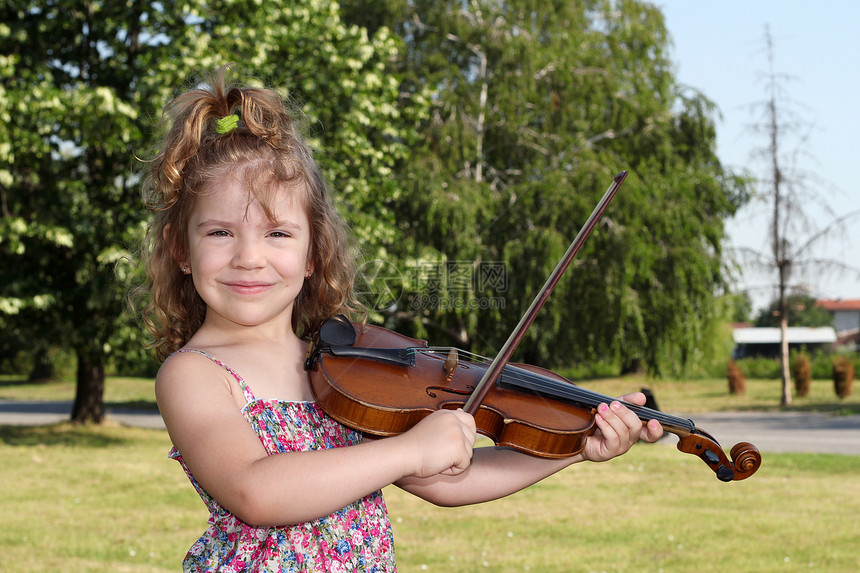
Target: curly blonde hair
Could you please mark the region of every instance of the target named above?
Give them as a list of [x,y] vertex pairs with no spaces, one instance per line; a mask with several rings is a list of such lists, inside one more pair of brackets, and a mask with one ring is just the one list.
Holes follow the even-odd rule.
[[[224,66],[207,82],[178,96],[166,105],[162,120],[168,127],[159,152],[149,163],[143,185],[144,201],[155,216],[148,229],[144,254],[147,272],[148,300],[144,319],[154,338],[153,345],[161,360],[183,346],[202,324],[207,307],[196,291],[191,278],[182,272],[177,261],[187,256],[187,224],[195,202],[209,182],[229,176],[241,177],[247,184],[249,204],[258,201],[268,217],[273,218],[272,200],[278,193],[295,192],[310,224],[310,259],[314,272],[305,282],[294,306],[291,326],[299,336],[313,335],[325,319],[337,313],[349,313],[361,309],[353,294],[355,264],[350,252],[346,226],[334,207],[332,194],[302,134],[299,113],[293,111],[278,93],[268,89],[227,85],[228,66]],[[233,114],[240,118],[238,125],[226,133],[216,132],[217,121]]]

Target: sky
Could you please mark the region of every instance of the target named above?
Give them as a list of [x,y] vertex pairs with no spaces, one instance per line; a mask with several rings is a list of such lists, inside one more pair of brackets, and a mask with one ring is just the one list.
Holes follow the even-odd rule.
[[[749,169],[756,177],[768,175],[759,153],[769,142],[751,128],[763,118],[761,105],[768,95],[764,76],[768,70],[765,33],[768,28],[772,39],[775,72],[780,75],[785,108],[803,125],[808,138],[802,145],[798,138],[786,140],[786,151],[798,151],[796,166],[809,182],[807,187],[820,201],[809,201],[808,217],[819,230],[829,226],[837,216],[860,209],[860,174],[853,173],[860,158],[860,36],[855,29],[860,17],[860,0],[652,0],[662,10],[673,45],[671,53],[677,81],[701,92],[716,104],[721,115],[716,124],[718,155],[723,165],[735,169]],[[768,253],[769,204],[757,200],[742,209],[727,225],[731,248],[744,247]],[[860,275],[836,272],[802,278],[811,295],[817,298],[860,299]],[[839,260],[860,270],[860,215],[840,233],[819,244],[818,256]],[[775,295],[772,276],[746,271],[734,290],[748,290],[756,308],[763,308]],[[829,206],[829,212],[817,203]]]

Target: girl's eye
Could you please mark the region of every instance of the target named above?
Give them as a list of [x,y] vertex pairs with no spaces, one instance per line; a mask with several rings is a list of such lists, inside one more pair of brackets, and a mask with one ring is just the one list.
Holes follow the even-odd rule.
[[282,231],[272,231],[269,235],[270,237],[279,238],[287,238],[290,236],[289,233]]
[[225,237],[230,236],[228,232],[224,230],[213,230],[208,233],[209,236],[220,237]]

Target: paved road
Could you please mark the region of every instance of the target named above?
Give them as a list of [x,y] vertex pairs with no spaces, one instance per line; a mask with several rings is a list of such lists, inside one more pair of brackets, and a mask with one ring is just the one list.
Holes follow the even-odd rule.
[[[69,421],[73,404],[69,401],[14,401],[0,400],[0,425],[43,425]],[[108,418],[130,426],[157,429],[166,429],[158,411],[150,411],[112,408],[108,408],[106,413]]]
[[838,416],[797,412],[724,412],[691,415],[697,427],[711,434],[727,450],[740,441],[751,442],[764,452],[801,452],[834,453],[860,455],[860,415]]
[[[690,415],[698,427],[714,436],[724,448],[729,449],[736,443],[742,441],[751,442],[764,452],[812,452],[860,455],[860,415],[844,416],[835,416],[797,412],[777,413],[745,412],[727,412]],[[69,419],[72,406],[71,402],[57,401],[0,401],[0,425],[38,425],[62,422]],[[164,429],[163,421],[157,412],[108,408],[108,418],[130,426],[158,429]],[[666,442],[676,443],[677,438],[668,435]]]

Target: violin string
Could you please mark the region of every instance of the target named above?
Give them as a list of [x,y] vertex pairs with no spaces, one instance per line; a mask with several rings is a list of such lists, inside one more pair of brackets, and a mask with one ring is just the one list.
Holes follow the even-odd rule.
[[[540,373],[523,369],[511,364],[504,366],[502,374],[502,382],[525,389],[545,393],[551,396],[565,398],[589,407],[595,408],[602,402],[609,403],[616,399],[609,396],[585,389],[571,382],[563,382],[546,376]],[[671,415],[666,413],[627,402],[621,401],[644,421],[655,419],[665,427],[682,429],[688,431],[695,431],[695,426],[691,420]],[[415,353],[434,355],[444,359],[454,347],[413,348]],[[460,349],[455,349],[460,358],[479,364],[489,364],[491,360],[480,355]]]

